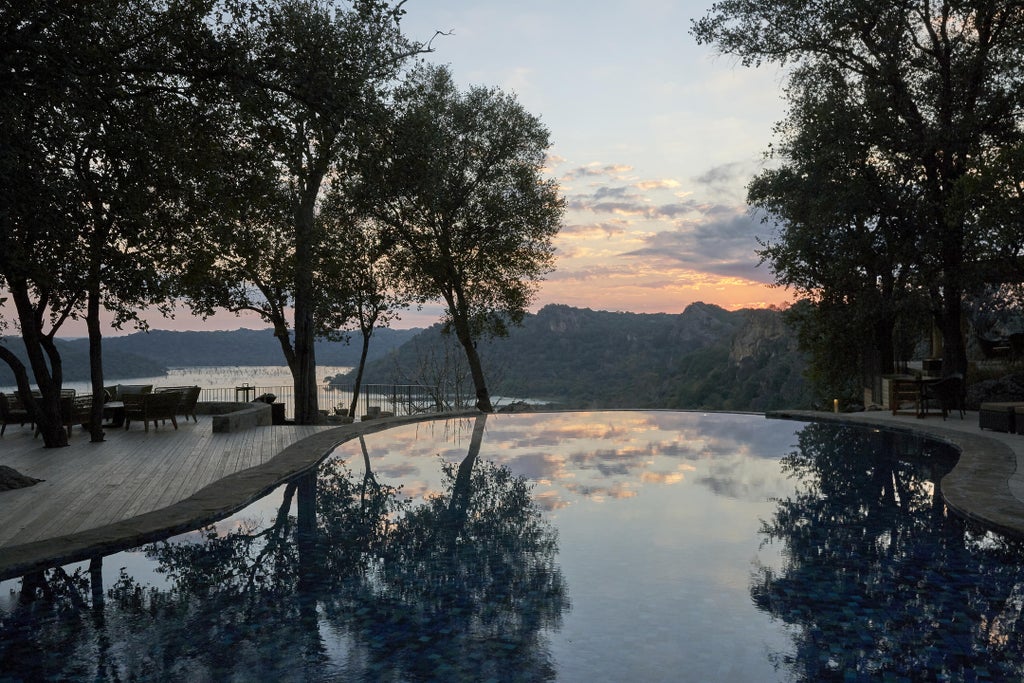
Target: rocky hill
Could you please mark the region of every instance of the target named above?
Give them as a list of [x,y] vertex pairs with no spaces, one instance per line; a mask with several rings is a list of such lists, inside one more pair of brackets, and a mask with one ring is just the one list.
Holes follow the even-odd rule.
[[[568,407],[637,408],[682,408],[761,411],[775,408],[810,406],[803,377],[804,358],[796,349],[795,335],[785,326],[779,312],[767,310],[728,311],[713,305],[695,302],[680,315],[620,313],[551,305],[526,318],[522,327],[512,329],[509,337],[481,343],[479,348],[492,395],[549,400]],[[461,351],[434,326],[369,366],[365,380],[372,383],[436,383],[438,373],[466,374],[457,364]],[[339,377],[337,383],[346,384],[351,378]]]

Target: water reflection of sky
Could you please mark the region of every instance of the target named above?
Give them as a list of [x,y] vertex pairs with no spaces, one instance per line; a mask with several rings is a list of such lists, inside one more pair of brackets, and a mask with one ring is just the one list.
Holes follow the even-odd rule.
[[[779,470],[779,458],[793,450],[801,424],[749,416],[698,413],[613,411],[609,412],[488,415],[479,457],[499,463],[533,482],[533,499],[547,511],[559,534],[558,562],[569,586],[572,607],[558,633],[550,635],[552,656],[566,668],[561,673],[569,680],[662,680],[678,671],[720,671],[720,680],[759,680],[770,672],[763,652],[787,648],[786,637],[750,604],[748,588],[754,566],[780,564],[777,548],[759,548],[757,537],[760,520],[771,514],[773,499],[790,494],[794,485]],[[365,444],[375,476],[389,483],[403,482],[403,492],[415,498],[439,492],[439,461],[460,462],[468,453],[475,420],[463,419],[406,426],[366,436]],[[357,473],[364,471],[360,441],[345,443],[334,452]],[[738,653],[727,643],[745,643]]]
[[[351,500],[330,487],[340,459],[358,487],[364,485],[364,450],[376,482],[413,499],[401,520],[424,519],[388,541],[408,553],[388,566],[382,555],[369,573],[333,572],[329,590],[317,593],[316,580],[292,593],[289,582],[266,589],[284,603],[310,590],[321,610],[312,631],[328,657],[325,671],[353,671],[384,642],[394,644],[410,666],[421,651],[463,661],[467,646],[486,663],[500,641],[474,632],[476,619],[509,608],[508,594],[519,597],[509,623],[533,623],[521,642],[534,662],[550,662],[558,680],[874,680],[884,673],[955,671],[949,680],[981,680],[973,670],[1020,671],[1021,553],[972,533],[932,500],[933,483],[952,462],[932,445],[886,437],[869,431],[768,419],[753,415],[619,411],[501,415],[432,421],[388,429],[342,444],[319,471],[318,516],[328,557],[339,563],[352,543],[336,541],[357,525],[332,527]],[[460,463],[479,448],[475,471],[482,479],[464,490],[484,501],[514,501],[533,516],[516,516],[515,505],[479,504],[475,520],[517,520],[489,537],[484,523],[461,536],[460,552],[447,552],[456,486],[442,475],[441,463]],[[465,624],[448,614],[448,602],[437,603],[457,639],[443,649],[430,621],[417,622],[435,596],[423,587],[444,587],[457,575],[482,591],[493,576],[499,600],[475,604],[473,590],[456,590]],[[236,529],[258,531],[283,518],[281,489],[217,525],[218,543]],[[174,579],[136,550],[104,560],[107,589],[122,566],[143,585],[174,590]],[[532,499],[489,497],[497,488],[493,463],[530,480]],[[536,518],[557,543],[531,546],[520,530]],[[540,600],[527,578],[546,574],[562,589]],[[117,649],[130,654],[157,622],[124,636]],[[217,545],[195,531],[173,539],[191,549]],[[288,637],[264,643],[258,628],[250,643],[277,655]],[[393,624],[423,626],[407,643],[389,630]],[[447,514],[421,515],[434,494]],[[199,566],[220,577],[221,565],[181,563],[178,569]],[[27,642],[44,641],[47,630],[32,626]],[[390,671],[396,653],[386,649],[378,664]],[[13,598],[6,606],[0,596],[0,613],[14,611]],[[382,586],[390,587],[389,599],[375,599]],[[202,653],[208,639],[188,645]],[[361,619],[359,615],[379,612],[383,619]],[[350,579],[359,591],[343,592]],[[153,636],[154,652],[166,644]],[[549,608],[558,618],[541,619]]]
[[[789,489],[773,463],[793,447],[797,425],[720,414],[618,411],[583,413],[551,413],[488,417],[480,457],[508,466],[515,473],[535,483],[534,496],[547,510],[558,510],[581,498],[596,502],[635,497],[643,487],[697,484],[725,497],[762,501]],[[411,425],[368,436],[365,441],[375,475],[403,479],[407,494],[417,497],[437,491],[437,460],[457,461],[466,456],[474,422],[471,418]],[[363,466],[360,442],[352,441],[340,446],[335,453],[357,471]],[[756,464],[763,458],[773,462],[764,468]]]

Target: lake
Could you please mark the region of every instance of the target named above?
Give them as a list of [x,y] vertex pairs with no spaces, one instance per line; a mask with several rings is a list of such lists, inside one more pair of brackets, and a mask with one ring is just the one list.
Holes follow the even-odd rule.
[[[286,414],[293,415],[292,391],[293,381],[288,366],[193,366],[169,369],[167,375],[144,377],[118,377],[112,373],[105,378],[105,384],[151,384],[155,386],[187,386],[198,385],[204,389],[201,400],[220,400],[251,399],[263,393],[274,393],[286,406]],[[326,379],[332,376],[349,372],[350,366],[317,366],[317,381],[320,388],[320,409],[331,410],[337,405],[346,405],[351,396],[347,392],[328,390]],[[84,394],[91,393],[91,385],[87,382],[64,382],[63,387]],[[14,392],[15,386],[0,387],[1,392]],[[236,391],[243,386],[249,387],[248,391]]]

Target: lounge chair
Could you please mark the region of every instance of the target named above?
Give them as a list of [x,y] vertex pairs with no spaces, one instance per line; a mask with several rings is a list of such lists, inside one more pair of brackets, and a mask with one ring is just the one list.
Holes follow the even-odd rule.
[[115,385],[104,387],[105,397],[105,402],[114,401],[123,402],[125,394],[144,394],[153,392],[153,385],[138,385],[119,384]]
[[154,428],[158,428],[158,421],[170,420],[175,430],[177,429],[176,414],[181,398],[181,391],[166,391],[157,393],[135,394],[130,393],[123,396],[125,415],[125,429],[128,429],[132,420],[143,420],[145,431],[148,432],[148,423],[153,422]]
[[[89,423],[91,416],[92,396],[89,394],[76,396],[73,390],[62,390],[60,400],[61,424],[66,429],[69,439],[72,434],[74,425],[80,424],[84,425]],[[34,437],[39,436],[40,430],[37,424]]]

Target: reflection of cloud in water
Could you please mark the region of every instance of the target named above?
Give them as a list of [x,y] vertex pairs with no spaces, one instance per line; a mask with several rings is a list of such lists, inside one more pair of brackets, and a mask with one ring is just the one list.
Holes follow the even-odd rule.
[[708,488],[717,495],[743,501],[761,502],[789,490],[781,475],[773,481],[766,478],[761,473],[752,473],[739,459],[717,460],[709,465],[707,475],[695,478],[695,482]]
[[503,459],[512,471],[529,479],[535,481],[551,480],[558,479],[568,474],[566,470],[565,461],[554,454],[537,452],[517,455],[511,458]]
[[440,490],[431,486],[430,484],[424,481],[413,481],[409,482],[404,482],[401,489],[401,497],[407,497],[416,500],[425,500],[428,498],[437,496],[443,494]]
[[[685,481],[687,472],[699,472],[692,480],[717,493],[737,499],[762,498],[777,488],[755,470],[744,472],[739,462],[747,458],[759,459],[776,458],[790,451],[800,424],[787,425],[761,417],[714,413],[678,412],[599,411],[590,413],[546,413],[488,416],[480,457],[509,467],[511,471],[535,483],[534,498],[548,511],[567,506],[575,495],[597,500],[630,498],[644,486],[672,486]],[[416,461],[423,458],[460,462],[468,450],[475,420],[460,418],[431,424],[401,427],[367,437],[375,472],[385,478],[397,479],[421,475]],[[407,484],[406,493],[415,493]]]
[[679,483],[683,481],[685,477],[685,472],[697,471],[692,465],[682,464],[677,471],[671,472],[656,472],[650,471],[642,473],[641,480],[646,483],[669,485]]
[[716,451],[720,453],[735,452],[751,457],[762,458],[778,458],[789,453],[797,440],[795,434],[803,426],[794,422],[791,429],[775,429],[779,421],[753,419],[749,420],[723,419],[723,415],[711,415],[697,425],[697,429],[712,442],[724,447]]
[[632,482],[615,481],[609,486],[603,487],[599,487],[580,484],[569,484],[565,488],[571,492],[589,499],[596,502],[603,502],[606,498],[617,499],[627,499],[637,496],[636,484]]
[[372,468],[375,475],[388,477],[401,478],[417,474],[419,473],[419,467],[410,462],[401,462],[397,463],[389,463],[383,464],[371,463]]
[[567,507],[570,503],[565,500],[554,490],[549,489],[542,491],[533,493],[532,497],[535,503],[542,509],[549,512]]
[[[631,434],[642,429],[648,421],[636,416],[622,417],[626,413],[576,413],[563,415],[543,414],[524,416],[523,420],[512,422],[500,418],[489,422],[485,444],[485,448],[495,452],[510,449],[528,448],[533,449],[559,447],[567,441],[591,440],[597,442],[615,442],[628,439]],[[615,415],[613,423],[609,421],[608,415]]]

